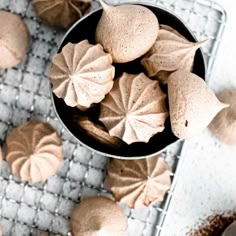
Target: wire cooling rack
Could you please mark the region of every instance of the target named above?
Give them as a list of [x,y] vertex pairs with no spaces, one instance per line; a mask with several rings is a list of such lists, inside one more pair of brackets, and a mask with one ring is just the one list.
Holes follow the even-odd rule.
[[[8,166],[5,160],[0,166],[0,218],[4,236],[40,235],[41,230],[51,234],[70,235],[69,220],[71,211],[75,204],[85,197],[97,195],[105,195],[109,194],[103,183],[106,173],[106,166],[108,158],[92,152],[77,143],[61,126],[55,117],[50,98],[49,83],[47,76],[47,72],[50,65],[50,58],[56,51],[64,32],[59,32],[43,24],[37,19],[33,10],[31,0],[0,0],[0,9],[10,11],[19,15],[23,18],[29,29],[31,37],[31,45],[26,60],[18,66],[5,70],[0,70],[0,141],[3,146],[7,133],[14,127],[30,119],[36,119],[49,122],[62,136],[65,155],[65,159],[56,176],[50,177],[46,182],[32,185],[22,182],[11,174]],[[206,0],[162,0],[154,1],[150,0],[146,2],[158,5],[173,11],[184,20],[199,40],[208,38],[209,42],[203,49],[208,68],[207,73],[209,78],[226,22],[226,15],[223,9],[212,1]],[[178,174],[181,168],[182,159],[180,158],[182,143],[177,143],[162,154],[172,168],[172,186],[163,202],[142,210],[136,210],[123,206],[128,219],[128,234],[139,236],[160,235],[162,227],[174,189]],[[94,1],[92,9],[99,7],[98,2]],[[109,1],[116,4],[123,1]]]

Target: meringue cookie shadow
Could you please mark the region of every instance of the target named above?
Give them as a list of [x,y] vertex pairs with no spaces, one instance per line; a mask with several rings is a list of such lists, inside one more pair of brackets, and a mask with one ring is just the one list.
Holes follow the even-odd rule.
[[[87,134],[79,127],[75,127],[72,117],[84,114],[92,119],[99,116],[99,107],[95,106],[84,113],[80,112],[79,109],[67,106],[63,100],[57,97],[52,92],[51,94],[54,108],[59,120],[63,125],[76,140],[77,141],[91,150],[103,155],[115,158],[124,159],[137,159],[152,156],[163,151],[165,148],[179,140],[171,131],[170,119],[167,118],[164,131],[153,136],[148,143],[142,143],[140,142],[127,145],[122,148],[116,149],[103,144]],[[102,14],[102,10],[101,8],[94,11],[77,21],[66,33],[58,50],[59,53],[65,45],[70,42],[73,43],[77,43],[87,38],[90,44],[95,44],[95,35],[97,24]],[[135,3],[144,6],[151,10],[158,18],[159,23],[162,24],[168,25],[174,28],[187,39],[193,42],[197,41],[195,37],[182,21],[169,11],[152,5]],[[114,63],[116,70],[115,79],[124,72],[132,74],[137,74],[145,71],[140,62],[140,58],[139,58],[131,62],[119,64]],[[199,48],[196,53],[192,72],[204,79],[205,77],[205,64],[202,52]],[[124,3],[127,4],[134,4],[132,3]]]

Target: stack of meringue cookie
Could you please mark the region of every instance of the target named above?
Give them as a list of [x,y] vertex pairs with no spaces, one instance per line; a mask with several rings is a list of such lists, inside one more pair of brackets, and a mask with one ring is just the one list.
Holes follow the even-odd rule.
[[[191,137],[202,131],[211,121],[220,110],[227,106],[219,101],[212,91],[207,86],[203,79],[192,73],[196,50],[207,41],[197,42],[190,42],[175,29],[166,25],[160,25],[156,16],[152,11],[142,5],[130,5],[110,6],[101,1],[103,12],[96,29],[95,36],[96,45],[92,44],[86,39],[75,44],[69,43],[62,48],[61,52],[53,56],[51,68],[49,72],[53,91],[56,96],[63,99],[67,106],[76,107],[82,111],[81,116],[77,117],[78,125],[96,139],[103,143],[116,148],[138,142],[149,142],[150,138],[165,129],[165,121],[170,114],[171,128],[175,136],[181,139]],[[125,70],[121,76],[116,77],[116,66],[122,63],[127,63],[138,59],[143,72],[138,74],[129,74]],[[99,107],[100,113],[97,117],[89,117],[87,111],[95,106]],[[163,90],[167,83],[168,95]]]

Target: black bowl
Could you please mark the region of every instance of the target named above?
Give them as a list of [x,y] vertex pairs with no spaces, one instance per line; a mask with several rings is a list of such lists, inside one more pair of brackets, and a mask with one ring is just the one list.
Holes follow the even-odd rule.
[[[52,97],[54,108],[59,119],[64,126],[76,139],[80,143],[92,150],[109,157],[124,159],[137,159],[152,156],[163,151],[165,148],[179,140],[171,131],[170,119],[168,118],[165,123],[165,127],[164,131],[153,136],[148,143],[136,143],[117,149],[108,146],[101,143],[92,137],[86,134],[87,133],[73,122],[73,116],[80,116],[82,113],[76,108],[72,108],[66,105],[63,99],[58,98],[52,92]],[[59,52],[68,42],[77,43],[85,39],[88,39],[90,43],[95,44],[95,32],[97,24],[102,14],[102,9],[98,9],[75,23],[68,31],[63,39],[58,51]],[[160,7],[144,4],[140,4],[150,9],[158,18],[159,23],[168,25],[174,28],[185,37],[192,42],[196,42],[196,39],[189,29],[185,25],[183,22],[172,13],[165,9],[159,8]],[[116,70],[116,76],[119,76],[123,72],[127,72],[133,74],[143,72],[143,68],[140,64],[140,60],[138,59],[132,62],[121,64],[115,64]],[[202,52],[198,49],[195,56],[193,72],[204,79],[205,77],[205,64]],[[96,107],[91,109],[87,112],[90,117],[98,117],[99,107]]]

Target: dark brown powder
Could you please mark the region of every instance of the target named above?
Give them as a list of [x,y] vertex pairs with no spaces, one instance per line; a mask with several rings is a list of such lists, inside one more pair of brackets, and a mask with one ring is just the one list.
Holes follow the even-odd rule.
[[212,216],[207,219],[207,223],[202,225],[197,229],[191,230],[188,235],[189,236],[221,236],[224,231],[229,225],[235,221],[236,221],[236,211],[235,213],[219,215]]

